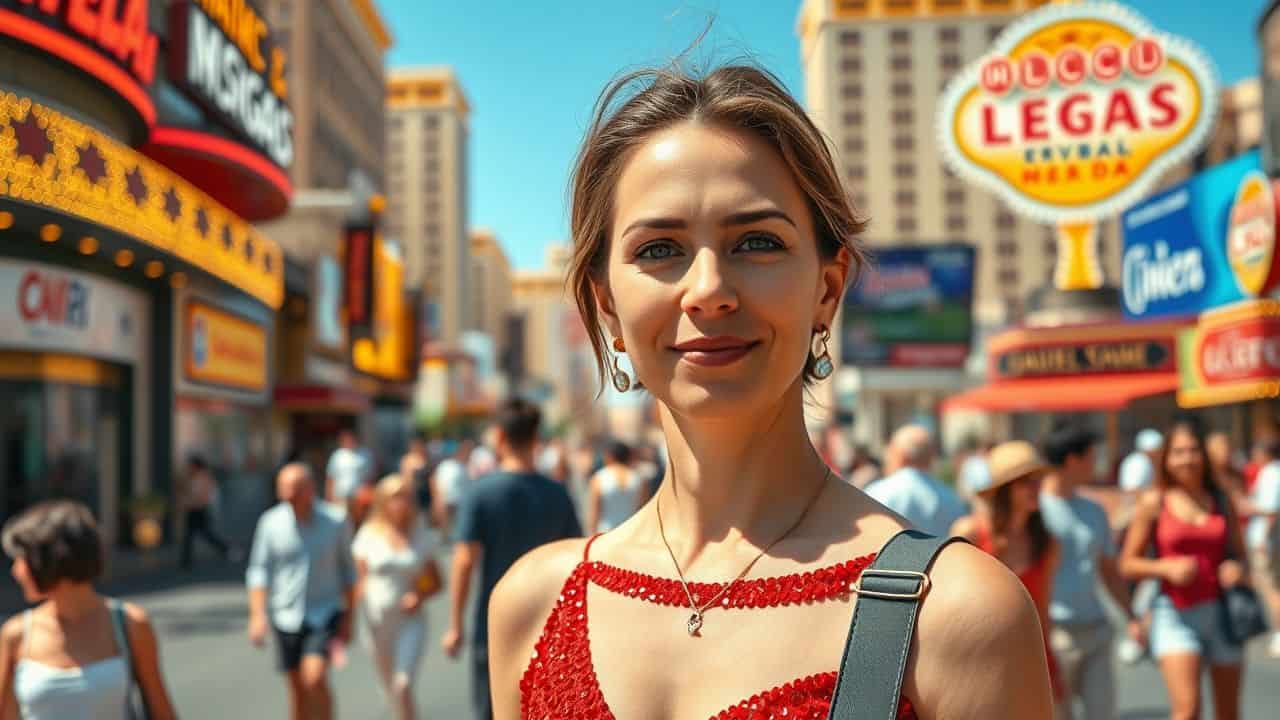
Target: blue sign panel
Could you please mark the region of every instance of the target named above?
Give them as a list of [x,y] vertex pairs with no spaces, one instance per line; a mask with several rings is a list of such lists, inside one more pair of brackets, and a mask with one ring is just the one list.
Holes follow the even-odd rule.
[[1124,250],[1122,266],[1123,309],[1126,318],[1146,320],[1173,317],[1193,316],[1205,310],[1245,298],[1227,256],[1227,231],[1231,210],[1241,183],[1249,176],[1261,171],[1260,154],[1255,150],[1213,167],[1136,205],[1122,215]]

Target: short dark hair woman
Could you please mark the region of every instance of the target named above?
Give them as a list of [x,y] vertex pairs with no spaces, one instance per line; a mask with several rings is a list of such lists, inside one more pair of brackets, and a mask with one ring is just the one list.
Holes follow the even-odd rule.
[[[667,476],[652,500],[618,527],[594,539],[552,543],[523,556],[491,596],[488,652],[496,718],[611,717],[827,717],[855,601],[849,586],[906,522],[832,474],[809,441],[804,414],[806,384],[832,375],[831,326],[849,280],[862,263],[861,220],[822,133],[774,77],[754,67],[728,66],[697,76],[675,69],[629,75],[607,89],[574,170],[571,227],[575,249],[568,279],[598,360],[620,392],[639,381],[657,401],[668,454]],[[1050,717],[1052,704],[1044,649],[1034,607],[1010,571],[976,548],[954,543],[939,553],[917,627],[919,641],[907,666],[900,716],[960,720]],[[628,353],[635,377],[617,361]]]
[[104,569],[104,549],[99,530],[90,511],[84,505],[66,499],[38,503],[7,523],[0,539],[12,562],[12,573],[27,601],[40,605],[8,620],[0,631],[0,697],[7,713],[16,705],[23,720],[124,720],[131,686],[136,683],[151,720],[170,720],[175,714],[161,675],[156,636],[144,610],[128,602],[121,606],[97,593],[93,585]]

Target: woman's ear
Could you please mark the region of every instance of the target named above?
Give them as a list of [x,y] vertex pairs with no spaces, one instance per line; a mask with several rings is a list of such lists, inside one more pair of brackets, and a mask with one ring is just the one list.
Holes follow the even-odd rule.
[[823,262],[819,288],[819,298],[815,316],[815,324],[831,328],[836,313],[840,306],[846,289],[853,263],[853,256],[848,248],[842,246],[834,258]]
[[621,329],[614,305],[612,295],[606,283],[590,279],[592,292],[596,302],[600,321],[612,337],[621,337]]

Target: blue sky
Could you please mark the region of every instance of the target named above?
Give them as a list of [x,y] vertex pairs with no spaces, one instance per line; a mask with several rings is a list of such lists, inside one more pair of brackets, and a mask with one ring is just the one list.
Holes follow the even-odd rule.
[[[450,65],[455,68],[471,103],[470,224],[494,229],[516,268],[541,268],[545,245],[567,239],[566,185],[568,173],[596,97],[608,80],[624,69],[660,63],[680,52],[699,34],[712,14],[716,21],[698,57],[720,59],[748,56],[776,73],[795,93],[803,92],[798,43],[794,28],[799,0],[493,0],[450,2],[435,0],[377,0],[397,40],[388,57],[389,66]],[[1256,20],[1266,0],[1127,0],[1126,4],[1142,13],[1160,29],[1191,38],[1212,57],[1225,84],[1257,74]]]

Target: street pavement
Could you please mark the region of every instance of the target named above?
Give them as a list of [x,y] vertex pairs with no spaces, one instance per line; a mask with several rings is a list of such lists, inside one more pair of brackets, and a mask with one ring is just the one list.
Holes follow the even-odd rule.
[[[261,719],[286,718],[286,700],[282,680],[274,669],[274,649],[269,645],[261,651],[250,646],[245,637],[246,604],[238,570],[221,565],[194,576],[170,575],[154,586],[122,593],[125,597],[149,609],[158,630],[166,679],[182,717],[189,720]],[[449,662],[439,649],[438,639],[447,621],[447,599],[442,593],[428,605],[430,649],[424,660],[416,688],[421,718],[470,720],[468,661]],[[349,654],[349,666],[332,674],[340,718],[351,720],[378,720],[391,717],[377,685],[366,651],[359,640]],[[1168,717],[1167,701],[1159,673],[1152,663],[1144,662],[1134,667],[1118,665],[1120,711],[1117,720],[1155,720]],[[1275,719],[1280,702],[1280,661],[1264,658],[1261,646],[1254,645],[1248,662],[1243,717],[1247,720]]]

